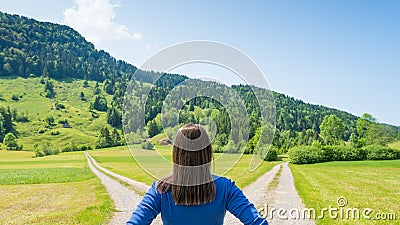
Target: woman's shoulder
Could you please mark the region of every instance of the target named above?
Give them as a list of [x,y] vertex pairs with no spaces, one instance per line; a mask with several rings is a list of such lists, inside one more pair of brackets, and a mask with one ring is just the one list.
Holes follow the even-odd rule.
[[214,176],[214,182],[217,187],[219,186],[224,187],[230,187],[236,184],[235,183],[235,182],[230,179],[223,176],[212,175]]

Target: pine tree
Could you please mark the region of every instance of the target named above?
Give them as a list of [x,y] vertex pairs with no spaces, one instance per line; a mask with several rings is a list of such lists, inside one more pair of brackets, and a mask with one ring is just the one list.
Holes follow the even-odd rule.
[[118,146],[122,144],[121,141],[121,137],[117,129],[114,128],[112,133],[111,136],[111,137],[113,141],[112,145],[114,146]]
[[80,98],[83,102],[84,101],[86,100],[85,96],[83,92],[81,92],[80,94]]
[[108,107],[107,114],[107,123],[114,127],[118,127],[121,126],[121,115],[119,111],[113,106],[109,108]]
[[93,108],[99,111],[106,111],[107,109],[107,101],[104,97],[97,95],[95,98],[93,105]]
[[46,97],[48,98],[52,98],[55,97],[55,93],[54,91],[53,84],[50,80],[49,82],[49,79],[46,79],[44,87],[44,92],[46,93]]
[[107,127],[102,127],[104,128],[101,128],[97,141],[96,147],[98,148],[102,148],[111,147],[113,144],[113,140]]

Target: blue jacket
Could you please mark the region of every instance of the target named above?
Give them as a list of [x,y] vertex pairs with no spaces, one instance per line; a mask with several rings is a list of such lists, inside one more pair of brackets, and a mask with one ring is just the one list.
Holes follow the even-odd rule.
[[226,209],[239,219],[244,225],[267,225],[268,223],[258,212],[252,203],[250,203],[241,190],[230,180],[224,177],[216,177],[215,181],[216,191],[215,200],[210,203],[194,206],[176,205],[173,200],[171,190],[170,190],[165,193],[159,193],[156,189],[156,182],[153,183],[151,187],[145,195],[132,215],[131,219],[125,224],[130,225],[149,225],[157,215],[161,212],[162,221],[164,225],[222,225],[224,220]]

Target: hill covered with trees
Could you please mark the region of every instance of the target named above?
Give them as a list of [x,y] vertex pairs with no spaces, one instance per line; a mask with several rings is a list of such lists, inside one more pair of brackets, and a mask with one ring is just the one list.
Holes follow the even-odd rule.
[[[134,122],[129,125],[134,133],[129,136],[139,142],[145,138],[159,134],[162,130],[160,115],[165,97],[181,82],[190,78],[177,74],[164,74],[156,83],[154,87],[149,86],[160,74],[152,71],[137,71],[136,67],[126,62],[114,58],[104,51],[96,49],[77,32],[68,26],[38,21],[18,15],[12,15],[0,12],[0,79],[25,79],[24,84],[28,85],[29,95],[35,96],[29,101],[50,102],[51,110],[44,111],[33,107],[27,107],[22,99],[29,99],[21,89],[18,93],[9,94],[10,88],[2,87],[0,91],[3,100],[0,104],[0,142],[9,133],[13,133],[18,139],[29,138],[33,135],[42,135],[38,132],[47,128],[47,132],[54,132],[56,121],[46,121],[47,117],[55,115],[71,117],[67,123],[64,117],[59,119],[59,126],[73,125],[71,129],[81,129],[84,135],[95,138],[98,148],[121,144],[117,134],[121,132],[122,126],[127,126],[121,114],[125,91],[132,75],[136,72],[133,93],[134,98],[129,100],[130,107],[140,110],[140,106],[145,104],[145,127]],[[276,130],[273,143],[277,148],[286,149],[300,145],[310,145],[315,141],[323,142],[328,140],[321,128],[339,126],[339,140],[344,141],[366,138],[367,130],[375,129],[376,139],[386,139],[388,143],[397,137],[399,128],[394,126],[382,124],[368,120],[372,124],[361,128],[360,118],[344,111],[318,105],[309,104],[286,95],[247,85],[237,85],[230,87],[201,80],[203,87],[233,89],[243,100],[250,121],[249,136],[250,143],[258,138],[260,132],[265,125],[260,122],[261,108],[265,102],[272,102],[268,98],[272,95],[276,106],[268,106],[276,112]],[[179,115],[180,123],[193,122],[200,122],[202,118],[211,117],[218,126],[215,142],[221,152],[230,146],[239,146],[242,138],[240,133],[229,142],[230,119],[223,105],[210,98],[198,97],[184,102],[184,107],[175,115]],[[80,135],[74,134],[64,138],[70,140],[79,139]],[[144,102],[139,98],[150,89],[149,95]],[[259,105],[254,93],[263,96]],[[322,125],[323,121],[332,115],[336,117]],[[34,128],[29,131],[24,130],[27,124]],[[76,93],[77,97],[69,95],[67,89],[72,93]],[[232,93],[226,92],[227,96],[234,97]],[[29,89],[30,81],[35,88]],[[134,111],[125,116],[134,116]],[[54,109],[66,114],[50,111]],[[79,86],[70,85],[71,81]],[[70,115],[75,111],[76,115]],[[86,116],[90,117],[78,119]]]

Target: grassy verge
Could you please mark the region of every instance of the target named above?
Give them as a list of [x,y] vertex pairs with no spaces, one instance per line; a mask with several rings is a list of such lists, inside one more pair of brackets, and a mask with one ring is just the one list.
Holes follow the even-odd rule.
[[243,155],[239,162],[228,172],[225,176],[235,181],[237,186],[241,188],[245,187],[270,170],[276,165],[282,162],[268,162],[264,161],[256,170],[251,172],[248,169],[250,161],[251,161],[252,155]]
[[0,189],[0,211],[1,209],[0,220],[6,224],[99,224],[105,224],[112,212],[112,202],[108,197],[103,186],[98,179],[92,179],[87,181],[49,184],[17,185],[2,185]]
[[99,179],[95,177],[87,166],[83,152],[79,152],[63,153],[58,155],[41,158],[32,158],[32,152],[0,151],[0,212],[0,221],[5,224],[106,224],[110,218],[113,212],[113,204],[106,191]]
[[122,147],[117,147],[99,150],[89,151],[90,155],[94,157],[99,164],[101,166],[111,171],[143,183],[150,185],[154,182],[155,178],[154,178],[143,170],[134,160],[126,146],[120,146]]
[[[314,208],[319,215],[323,207],[339,207],[336,200],[340,197],[346,197],[348,204],[342,209],[357,208],[361,211],[366,208],[372,209],[371,217],[374,218],[377,213],[396,213],[398,218],[400,215],[400,205],[397,203],[400,198],[400,160],[394,160],[390,161],[365,161],[343,162],[332,162],[308,165],[289,165],[292,171],[295,179],[295,185],[306,206]],[[395,224],[395,221],[385,220],[376,221],[363,219],[359,220],[349,220],[331,219],[325,212],[325,218],[316,220],[318,224],[377,224]]]
[[89,168],[37,168],[33,169],[29,168],[27,169],[0,169],[0,185],[9,184],[32,184],[55,183],[60,183],[71,182],[82,181],[94,178],[94,174],[92,174]]

